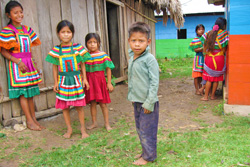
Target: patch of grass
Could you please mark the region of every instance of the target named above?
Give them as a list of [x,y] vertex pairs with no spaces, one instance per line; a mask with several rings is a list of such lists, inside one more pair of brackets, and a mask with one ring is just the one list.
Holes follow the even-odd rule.
[[28,142],[24,142],[24,144],[20,144],[14,149],[17,150],[28,149],[29,148],[33,145],[32,144]]
[[214,114],[215,115],[219,115],[217,116],[224,115],[224,102],[223,102],[221,103],[216,106],[214,106],[214,108],[212,110]]
[[165,59],[158,59],[159,66],[161,70],[160,79],[171,78],[179,78],[188,77],[192,75],[192,67],[193,59],[191,58],[177,58],[179,57],[172,59],[166,61]]
[[[239,117],[232,115],[223,116],[224,122],[213,127],[191,132],[175,132],[159,128],[158,139],[158,157],[156,162],[147,164],[147,166],[190,166],[194,167],[207,166],[211,167],[224,166],[237,166],[238,163],[243,164],[250,163],[250,154],[249,150],[250,142],[250,117]],[[90,166],[117,167],[130,166],[134,159],[133,157],[141,152],[141,146],[137,135],[135,129],[131,129],[130,125],[132,121],[128,121],[122,119],[115,125],[115,129],[108,133],[103,129],[98,130],[88,138],[81,141],[77,144],[68,149],[54,148],[48,152],[43,152],[38,156],[34,156],[19,166],[21,166],[72,166]],[[202,120],[196,119],[199,123],[205,123]],[[39,147],[36,151],[40,151]]]

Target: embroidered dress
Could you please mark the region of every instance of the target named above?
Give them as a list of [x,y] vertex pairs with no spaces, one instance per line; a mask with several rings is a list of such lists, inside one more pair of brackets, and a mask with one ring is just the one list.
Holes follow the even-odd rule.
[[88,105],[91,101],[95,100],[97,102],[105,103],[109,103],[111,102],[109,94],[106,83],[105,75],[104,70],[105,72],[106,68],[114,69],[115,67],[113,63],[110,58],[105,52],[97,51],[98,52],[91,53],[91,58],[89,59],[85,62],[87,77],[90,87],[89,91],[85,89],[86,97],[86,102]]
[[[194,58],[193,65],[193,69],[192,76],[193,78],[202,77],[203,68],[204,64],[204,60],[203,53],[201,52],[196,52],[196,54]],[[203,47],[202,43],[200,39],[200,37],[195,37],[197,38],[194,38],[190,44],[189,48],[193,51],[198,48],[202,48]]]
[[[205,60],[206,69],[207,68],[209,68],[209,71],[213,71],[213,73],[220,72],[225,70],[225,60],[224,56],[225,50],[229,40],[228,33],[226,30],[221,30],[221,28],[218,32],[215,43],[214,50],[212,53],[206,53]],[[218,76],[217,75],[215,76],[208,72],[208,70],[204,69],[203,75],[203,79],[207,81],[214,82],[223,81],[223,74]],[[203,35],[201,39],[202,43],[204,44],[204,43],[207,38],[208,32],[204,34]]]
[[32,97],[40,94],[38,84],[42,81],[37,71],[34,66],[34,62],[32,61],[31,48],[32,46],[36,46],[41,44],[40,40],[35,33],[31,28],[26,26],[15,27],[10,24],[4,28],[0,33],[0,48],[4,48],[9,51],[10,54],[14,57],[22,60],[23,63],[27,66],[28,70],[24,73],[20,71],[17,64],[9,60],[7,66],[8,82],[9,94],[9,98],[13,99],[14,98],[19,98],[22,94],[26,98]]
[[85,94],[82,85],[82,78],[80,72],[80,63],[86,61],[89,57],[90,59],[90,55],[85,49],[82,45],[75,43],[74,44],[65,46],[56,46],[51,50],[45,60],[53,64],[58,65],[58,83],[59,89],[57,94],[56,92],[56,103],[55,107],[58,108],[64,109],[69,107],[70,106],[84,106],[86,105],[85,100]]

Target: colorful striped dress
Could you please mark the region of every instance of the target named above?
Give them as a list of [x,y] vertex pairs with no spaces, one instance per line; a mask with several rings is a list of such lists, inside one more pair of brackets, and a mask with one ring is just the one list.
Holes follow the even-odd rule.
[[70,106],[84,106],[86,105],[85,98],[85,94],[82,85],[82,78],[80,70],[80,64],[85,61],[91,57],[90,55],[81,44],[75,43],[71,45],[59,46],[55,46],[49,53],[46,58],[46,61],[58,66],[58,83],[59,89],[57,94],[56,92],[56,102],[55,107],[58,108],[65,109],[69,107]]
[[8,26],[4,27],[0,33],[0,48],[4,48],[14,57],[22,60],[23,63],[27,66],[28,70],[24,73],[20,71],[17,64],[11,61],[8,61],[7,66],[8,81],[9,95],[9,99],[18,98],[22,95],[26,98],[32,97],[40,94],[38,85],[41,81],[39,74],[35,68],[35,65],[32,59],[31,51],[31,47],[34,46],[40,45],[41,43],[38,37],[34,31],[30,27],[26,26],[15,27],[10,24]]
[[113,63],[110,58],[105,52],[98,51],[96,52],[91,53],[91,58],[86,61],[85,63],[87,75],[87,79],[89,83],[90,87],[88,91],[85,88],[86,98],[86,103],[89,104],[90,102],[95,100],[97,102],[105,103],[109,103],[111,102],[108,90],[107,89],[107,85],[105,77],[105,72],[106,68],[114,69],[115,67]]
[[[193,69],[192,76],[193,78],[202,77],[204,61],[204,57],[202,52],[196,52],[196,56],[195,54],[193,64]],[[190,49],[195,52],[194,50],[198,48],[203,48],[203,47],[202,43],[200,39],[202,37],[197,37],[195,38],[194,38],[190,44],[189,49]]]
[[[225,63],[224,53],[228,44],[229,39],[228,32],[225,30],[221,30],[221,28],[218,32],[217,37],[215,43],[214,49],[212,53],[206,53],[205,58],[205,65],[211,69],[215,71],[223,71]],[[222,75],[215,77],[209,74],[208,73],[206,70],[204,70],[203,75],[203,79],[207,81],[214,82],[223,81],[223,75]],[[205,32],[201,38],[202,43],[204,44],[206,39],[207,39],[208,31],[206,34]]]

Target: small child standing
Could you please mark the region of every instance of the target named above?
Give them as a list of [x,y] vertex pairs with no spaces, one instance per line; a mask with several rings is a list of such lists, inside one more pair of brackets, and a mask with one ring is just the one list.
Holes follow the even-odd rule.
[[28,129],[39,131],[45,128],[40,125],[35,116],[35,109],[34,104],[33,97],[40,94],[38,84],[42,82],[41,78],[38,71],[34,65],[34,59],[32,58],[31,47],[34,46],[40,45],[41,43],[38,37],[34,31],[29,26],[22,25],[23,17],[24,17],[22,5],[16,1],[9,1],[6,5],[5,10],[5,14],[10,20],[7,26],[3,28],[0,34],[0,47],[1,53],[8,61],[7,65],[8,83],[9,98],[12,99],[19,98],[22,110],[24,112]]
[[159,67],[157,61],[153,55],[149,51],[149,46],[147,46],[151,43],[150,34],[150,27],[146,23],[140,22],[136,22],[130,26],[129,31],[129,37],[128,41],[130,46],[129,54],[130,58],[129,60],[128,75],[128,100],[133,102],[136,127],[137,132],[139,136],[142,148],[142,154],[136,156],[137,160],[132,164],[136,165],[144,165],[155,160],[157,157],[157,136],[159,113],[159,104],[157,95],[159,84]]
[[204,64],[203,47],[202,43],[200,39],[201,37],[204,33],[205,29],[204,25],[200,24],[198,24],[195,30],[197,37],[194,38],[190,44],[189,48],[193,51],[197,53],[196,54],[194,58],[193,65],[193,69],[192,76],[194,79],[194,84],[196,92],[194,93],[197,95],[203,95],[203,93],[205,86],[203,86],[201,85],[203,69]]
[[[56,46],[51,50],[45,60],[53,64],[54,88],[55,93],[56,91],[56,102],[55,107],[63,109],[63,114],[67,127],[67,133],[64,134],[63,137],[70,138],[72,133],[72,129],[70,119],[69,107],[74,105],[78,113],[79,119],[81,126],[82,139],[89,136],[86,132],[84,122],[84,112],[83,108],[86,104],[84,91],[82,85],[82,81],[87,90],[90,87],[87,81],[84,61],[85,62],[90,56],[89,54],[81,44],[71,42],[74,34],[74,27],[72,23],[66,20],[63,20],[57,24],[57,34],[61,42],[60,46]],[[82,73],[82,77],[80,73],[80,69]]]
[[[91,112],[92,120],[92,125],[87,128],[88,129],[92,129],[97,127],[97,110],[96,106],[98,102],[100,106],[101,107],[104,118],[105,126],[107,131],[109,131],[113,128],[110,127],[108,113],[108,109],[106,104],[111,102],[109,94],[109,92],[112,92],[114,88],[113,87],[111,83],[111,70],[115,68],[115,67],[113,63],[110,58],[105,52],[99,51],[101,40],[100,42],[100,37],[98,34],[94,33],[90,33],[86,35],[85,40],[85,44],[87,48],[91,55],[91,58],[86,61],[86,70],[87,80],[89,81],[90,87],[88,91],[85,87],[86,97],[86,103],[88,104],[90,103]],[[106,82],[105,75],[105,71],[106,69],[107,79],[107,84]]]

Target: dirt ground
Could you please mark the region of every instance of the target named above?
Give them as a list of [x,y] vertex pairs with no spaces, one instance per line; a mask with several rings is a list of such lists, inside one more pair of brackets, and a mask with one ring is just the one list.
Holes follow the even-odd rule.
[[[213,115],[212,109],[222,102],[222,95],[216,100],[211,100],[207,102],[200,101],[201,96],[195,95],[194,90],[193,81],[192,77],[187,79],[168,79],[160,81],[159,93],[158,93],[160,105],[160,114],[159,127],[168,131],[191,131],[201,129],[204,124],[212,126],[216,123],[222,122],[221,117]],[[3,128],[0,132],[6,134],[7,138],[0,142],[1,144],[1,148],[5,148],[5,155],[15,155],[15,150],[19,148],[18,145],[28,139],[29,142],[28,151],[33,151],[38,148],[45,150],[50,150],[56,147],[69,148],[72,144],[76,144],[80,139],[80,133],[75,134],[69,139],[65,139],[61,136],[62,128],[66,128],[62,114],[57,115],[49,118],[39,120],[40,123],[48,129],[39,132],[31,131],[27,129],[21,132],[13,132],[15,130]],[[126,84],[120,84],[115,86],[115,91],[111,95],[111,104],[108,105],[111,125],[114,129],[116,123],[122,116],[129,120],[134,120],[133,115],[133,108],[131,104],[127,99],[127,91],[128,89]],[[10,159],[0,159],[0,166],[4,167],[9,166],[13,167],[18,165],[22,160],[17,157]],[[89,110],[89,106],[84,107],[86,120],[86,126],[91,125],[91,119]],[[99,128],[103,128],[104,123],[101,111],[98,106],[98,118]],[[76,111],[71,111],[71,119],[73,123],[78,121],[78,116]],[[95,129],[87,131],[90,135],[96,131]],[[21,149],[21,154],[26,154],[27,150],[25,149]],[[26,147],[24,143],[22,147]]]

